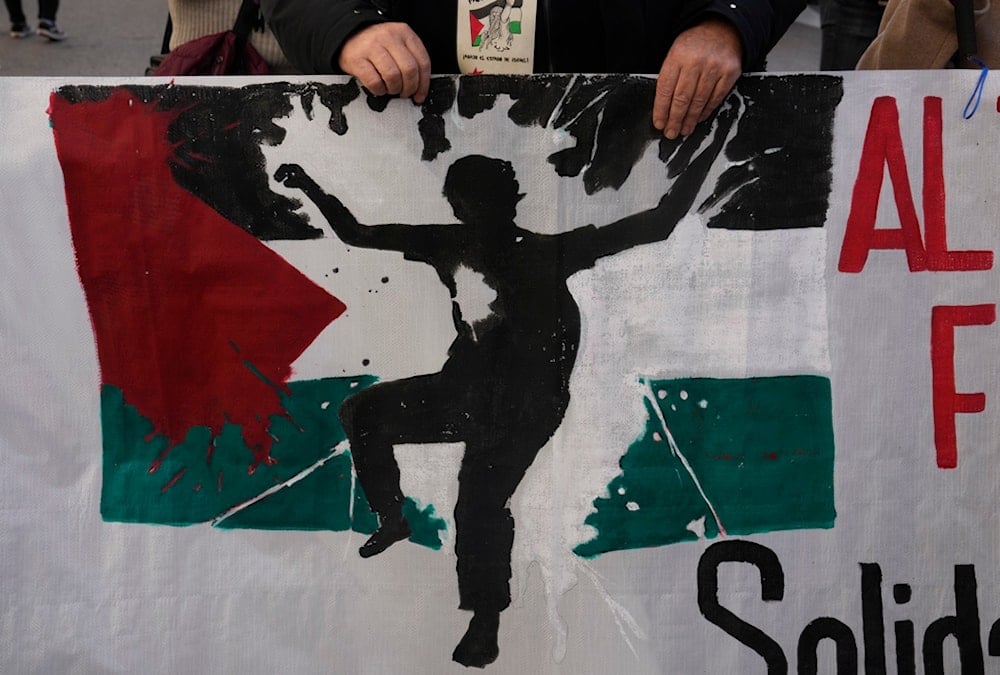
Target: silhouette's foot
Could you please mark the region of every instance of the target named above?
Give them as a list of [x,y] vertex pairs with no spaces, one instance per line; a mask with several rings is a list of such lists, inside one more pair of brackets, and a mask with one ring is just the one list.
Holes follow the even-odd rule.
[[400,516],[396,518],[386,519],[382,524],[359,549],[359,553],[362,558],[369,558],[382,552],[398,541],[408,538],[411,534],[411,528],[404,517]]
[[469,627],[453,652],[453,660],[467,667],[475,667],[482,668],[496,660],[499,653],[497,640],[499,624],[499,612],[475,612],[470,622]]

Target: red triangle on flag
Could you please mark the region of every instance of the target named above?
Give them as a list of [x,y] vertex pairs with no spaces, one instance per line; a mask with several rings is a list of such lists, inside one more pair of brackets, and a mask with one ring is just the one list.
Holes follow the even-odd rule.
[[49,104],[58,157],[63,170],[72,238],[95,335],[103,384],[118,386],[125,397],[175,447],[193,427],[208,427],[215,437],[226,423],[240,425],[252,456],[247,459],[251,471],[261,463],[271,463],[270,417],[286,415],[280,398],[292,373],[291,364],[329,323],[342,314],[346,306],[245,230],[236,226],[175,182],[170,170],[171,147],[166,133],[177,112],[160,110],[121,87],[103,101],[70,102],[54,93]]

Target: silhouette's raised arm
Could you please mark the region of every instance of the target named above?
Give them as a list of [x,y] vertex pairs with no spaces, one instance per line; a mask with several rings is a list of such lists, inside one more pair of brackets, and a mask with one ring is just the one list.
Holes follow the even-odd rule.
[[401,251],[405,253],[417,251],[433,237],[440,237],[440,226],[416,226],[401,224],[364,225],[359,222],[350,211],[338,198],[325,192],[298,164],[281,164],[274,175],[275,179],[288,187],[300,189],[309,199],[315,203],[337,237],[346,244],[366,248]]
[[[587,246],[594,259],[624,251],[635,246],[664,240],[670,236],[681,219],[689,213],[714,161],[720,153],[738,116],[740,104],[733,96],[729,103],[718,112],[714,125],[702,125],[701,143],[707,135],[711,135],[711,141],[688,165],[673,182],[656,207],[630,215],[595,230],[591,230]],[[699,142],[697,136],[693,135],[687,142]]]

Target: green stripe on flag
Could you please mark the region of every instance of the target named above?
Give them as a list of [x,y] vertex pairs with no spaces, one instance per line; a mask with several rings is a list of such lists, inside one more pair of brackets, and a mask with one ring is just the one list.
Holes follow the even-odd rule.
[[657,546],[719,535],[720,527],[730,536],[791,529],[832,528],[835,517],[833,486],[834,451],[830,381],[817,375],[745,379],[689,379],[646,381],[648,418],[645,433],[632,444],[620,461],[622,472],[608,485],[608,496],[594,499],[595,511],[584,521],[598,531],[595,537],[575,548],[577,555],[594,556],[608,551]]
[[[353,475],[350,451],[334,451],[346,437],[338,417],[338,409],[347,396],[375,383],[376,377],[363,376],[292,382],[281,396],[285,414],[271,417],[269,431],[275,439],[270,453],[277,461],[274,465],[262,464],[252,473],[247,470],[253,459],[238,425],[226,424],[213,444],[208,427],[192,427],[183,442],[163,454],[169,444],[163,435],[156,434],[151,422],[126,402],[120,389],[112,385],[102,386],[102,421],[104,444],[101,513],[106,521],[176,525],[212,522],[221,528],[294,529],[373,532],[378,523]],[[441,548],[440,532],[446,523],[435,514],[433,506],[421,508],[408,497],[403,508],[414,532],[411,541],[434,548]]]

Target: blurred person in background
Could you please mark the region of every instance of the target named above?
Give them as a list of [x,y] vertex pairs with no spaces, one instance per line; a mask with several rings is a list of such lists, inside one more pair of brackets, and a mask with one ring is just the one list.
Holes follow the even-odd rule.
[[[56,24],[56,15],[58,8],[59,0],[38,0],[38,26],[35,32],[51,41],[63,41],[67,36]],[[30,36],[33,31],[28,22],[22,6],[21,0],[5,0],[11,24],[10,33],[11,38],[22,38]]]
[[877,35],[885,6],[886,0],[820,0],[819,4],[822,40],[820,69],[825,71],[854,70],[861,56]]
[[[168,0],[168,8],[170,21],[168,46],[171,50],[186,42],[205,36],[227,31],[233,27],[241,5],[241,0]],[[250,42],[275,74],[294,74],[298,72],[288,61],[270,30],[261,21],[260,26],[251,33]]]

